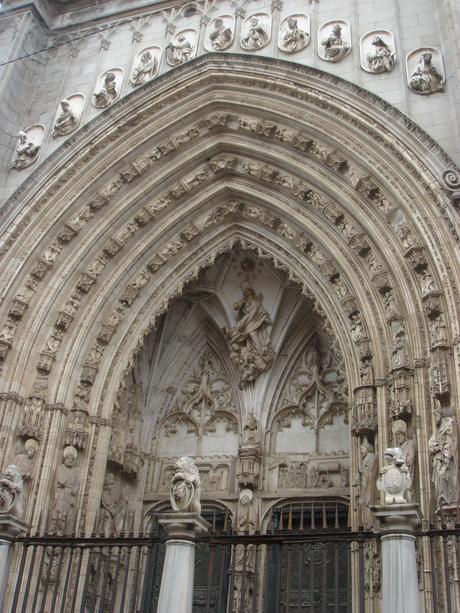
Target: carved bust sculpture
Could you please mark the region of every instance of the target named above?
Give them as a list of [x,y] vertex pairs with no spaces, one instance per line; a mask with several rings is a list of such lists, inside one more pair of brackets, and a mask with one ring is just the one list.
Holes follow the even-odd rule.
[[396,62],[396,55],[385,41],[379,36],[375,36],[372,41],[373,51],[368,53],[366,58],[369,67],[372,72],[377,73],[390,72],[393,68]]
[[385,500],[385,504],[389,505],[394,504],[405,504],[411,501],[411,485],[412,485],[407,466],[404,461],[403,453],[401,449],[397,448],[386,448],[384,455],[386,466],[380,470],[380,477],[377,482],[377,488],[384,492]]
[[23,502],[22,498],[23,494],[23,481],[18,467],[13,464],[9,464],[6,468],[0,478],[0,513],[8,513],[17,517],[21,518],[23,514]]
[[100,91],[93,94],[94,101],[94,105],[98,108],[105,108],[111,105],[118,97],[118,93],[116,87],[116,75],[112,72],[108,71],[105,75],[104,80],[104,84]]
[[248,31],[246,35],[242,37],[241,42],[241,47],[246,50],[253,51],[261,48],[265,46],[269,41],[269,36],[268,34],[259,22],[259,18],[254,16],[250,19],[249,23],[249,27]]
[[228,27],[226,28],[222,18],[216,18],[214,22],[214,29],[210,32],[209,37],[211,43],[212,49],[218,51],[223,50],[227,48],[231,45],[232,41],[232,30]]
[[434,485],[436,496],[436,501],[439,506],[444,505],[456,504],[458,495],[458,480],[457,473],[458,469],[457,448],[457,425],[454,417],[444,417],[440,411],[435,411],[435,428],[433,434],[428,442],[428,448],[432,458],[432,480]]
[[68,100],[64,98],[60,103],[62,109],[55,122],[52,133],[53,137],[56,137],[64,135],[70,132],[74,129],[77,124],[77,118],[71,108]]
[[40,148],[40,146],[30,140],[26,132],[21,130],[18,135],[18,143],[16,149],[16,157],[12,166],[18,170],[24,169],[34,163],[38,155]]
[[77,450],[71,446],[67,446],[63,452],[63,462],[58,468],[56,474],[54,499],[51,514],[51,530],[58,532],[68,532],[74,528],[76,506],[80,485],[80,479],[79,470],[76,465],[78,454]]
[[299,28],[297,19],[294,17],[289,17],[287,21],[287,30],[282,38],[281,49],[287,53],[292,54],[302,50],[308,45],[310,38],[309,34],[303,30]]
[[172,478],[170,499],[173,510],[177,512],[189,512],[201,514],[201,505],[200,498],[201,494],[200,477],[199,472],[194,463],[189,457],[182,457],[175,464],[176,472]]
[[350,45],[342,38],[342,26],[339,24],[334,24],[331,35],[321,41],[321,44],[324,48],[324,59],[331,62],[338,62],[347,55],[350,49]]
[[168,63],[172,66],[177,66],[187,61],[192,57],[193,53],[193,49],[191,44],[189,40],[183,35],[179,35],[168,44],[166,48],[166,56]]
[[153,56],[151,50],[145,50],[142,54],[137,64],[133,69],[131,75],[131,81],[134,86],[139,86],[144,84],[152,78],[157,70],[158,64],[157,58]]
[[444,80],[442,75],[432,63],[432,53],[426,52],[421,55],[417,66],[409,80],[409,86],[415,93],[428,94],[442,90],[444,86]]

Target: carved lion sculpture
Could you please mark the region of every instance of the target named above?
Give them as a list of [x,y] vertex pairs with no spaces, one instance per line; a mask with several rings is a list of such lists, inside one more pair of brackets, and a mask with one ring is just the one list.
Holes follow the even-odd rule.
[[23,482],[20,471],[17,466],[12,464],[7,466],[0,478],[0,513],[9,513],[19,518],[21,518],[23,514]]
[[181,512],[189,512],[201,514],[201,505],[200,498],[201,492],[199,471],[192,460],[187,457],[182,457],[176,463],[175,467],[177,471],[172,478],[171,489],[171,504],[174,511]]

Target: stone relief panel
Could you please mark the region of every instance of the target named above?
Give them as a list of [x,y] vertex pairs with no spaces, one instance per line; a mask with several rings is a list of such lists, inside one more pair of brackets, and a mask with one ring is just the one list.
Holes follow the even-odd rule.
[[[234,463],[235,459],[229,456],[221,455],[212,460],[206,457],[200,456],[195,456],[194,460],[200,474],[202,494],[204,498],[212,494],[225,494],[234,489],[231,485],[233,481],[234,467]],[[175,464],[179,456],[161,458],[161,467],[159,473],[157,490],[161,493],[168,493],[170,489],[171,480],[176,471]]]
[[310,30],[310,17],[304,14],[296,14],[286,17],[280,24],[278,40],[278,46],[281,51],[290,54],[296,53],[302,50],[309,44],[311,39]]
[[336,20],[324,23],[318,28],[318,54],[321,59],[330,62],[339,62],[351,52],[351,28],[349,23],[344,20]]
[[269,14],[265,13],[255,13],[245,19],[242,26],[242,31],[240,41],[241,48],[247,51],[256,51],[267,46],[271,38],[271,18]]
[[113,68],[103,73],[98,79],[96,83],[94,92],[92,96],[92,104],[97,108],[106,108],[112,105],[120,96],[124,75],[124,70],[121,68]]
[[438,49],[430,47],[425,47],[411,50],[406,57],[407,82],[410,89],[417,94],[428,95],[443,90],[446,82],[446,78],[442,54]]
[[142,49],[135,57],[130,76],[131,84],[135,87],[143,85],[152,79],[158,74],[161,58],[162,51],[160,47],[152,46]]
[[222,51],[229,48],[232,44],[234,39],[235,25],[235,18],[230,15],[221,15],[210,21],[207,27],[204,46],[207,51]]
[[361,67],[367,72],[377,74],[392,71],[396,63],[395,39],[392,32],[385,30],[377,30],[368,32],[361,37],[360,42],[360,51]]
[[85,103],[86,98],[83,94],[75,93],[77,94],[72,94],[61,100],[53,125],[52,136],[56,138],[67,135],[77,129],[80,123]]
[[25,169],[31,165],[37,160],[45,135],[45,127],[41,124],[36,124],[24,129],[18,133],[18,139],[15,151],[15,155],[12,164],[12,168],[19,170]]
[[171,66],[178,66],[193,58],[196,53],[198,38],[198,31],[194,29],[184,29],[176,34],[166,47],[165,51],[167,63]]

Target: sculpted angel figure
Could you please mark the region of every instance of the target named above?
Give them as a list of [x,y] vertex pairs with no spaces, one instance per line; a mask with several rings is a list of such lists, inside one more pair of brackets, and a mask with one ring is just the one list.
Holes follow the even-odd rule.
[[214,22],[214,29],[210,32],[209,37],[211,43],[212,49],[217,51],[226,49],[231,45],[232,41],[232,32],[231,28],[226,28],[222,18],[216,18]]
[[339,24],[334,24],[331,35],[321,41],[321,44],[324,48],[324,55],[326,60],[333,62],[337,62],[347,55],[350,49],[350,45],[342,38],[342,26]]
[[431,437],[428,442],[428,448],[432,458],[432,480],[435,488],[437,505],[445,505],[456,504],[458,495],[458,480],[457,473],[458,469],[457,446],[457,425],[454,417],[444,417],[438,409],[435,413],[435,429]]
[[152,53],[150,50],[145,50],[142,54],[137,65],[133,69],[131,75],[131,81],[134,86],[139,86],[144,84],[154,76],[158,66],[158,60]]
[[444,85],[444,80],[441,74],[432,63],[432,53],[426,52],[421,55],[417,66],[409,80],[409,87],[414,91],[418,93],[430,94],[443,89]]
[[53,127],[52,137],[56,137],[64,135],[72,131],[75,127],[77,123],[77,118],[71,108],[68,100],[64,98],[60,103],[62,109],[57,118]]
[[12,166],[18,170],[24,169],[33,163],[37,157],[41,147],[29,139],[27,133],[21,130],[18,134],[18,143],[16,149],[16,157]]
[[176,39],[172,40],[167,46],[165,51],[167,59],[169,64],[173,66],[177,66],[187,61],[192,57],[193,53],[193,49],[191,44],[187,38],[183,35],[179,35]]
[[282,41],[282,49],[287,53],[292,54],[302,50],[308,45],[310,38],[309,34],[303,30],[299,28],[297,19],[294,17],[289,17],[287,21],[287,30],[284,35]]
[[373,51],[367,54],[367,58],[368,65],[372,72],[377,73],[390,72],[393,68],[396,62],[396,55],[385,41],[379,36],[375,36],[372,41]]
[[116,89],[116,75],[112,72],[108,71],[104,78],[104,84],[100,91],[93,94],[94,100],[94,105],[98,108],[105,108],[111,105],[115,101],[118,96],[118,93]]
[[201,514],[201,504],[200,500],[201,494],[201,487],[199,471],[193,461],[189,458],[184,456],[177,461],[175,467],[176,471],[172,478],[170,499],[173,510],[177,512],[189,512]]
[[259,23],[259,18],[254,16],[250,18],[249,24],[250,26],[247,34],[241,40],[241,47],[246,50],[253,51],[261,48],[265,46],[269,41],[269,35],[265,30]]
[[0,513],[8,513],[17,517],[21,518],[23,514],[23,481],[19,470],[17,466],[13,464],[9,464],[6,468],[0,478]]

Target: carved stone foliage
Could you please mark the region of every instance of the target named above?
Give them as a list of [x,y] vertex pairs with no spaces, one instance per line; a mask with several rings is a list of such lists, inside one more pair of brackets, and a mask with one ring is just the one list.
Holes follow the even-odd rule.
[[439,49],[428,47],[411,50],[407,56],[406,61],[407,76],[409,88],[417,94],[428,95],[443,90],[446,79],[442,55]]
[[45,132],[45,128],[42,124],[37,124],[21,130],[18,135],[18,141],[16,146],[15,155],[12,165],[12,168],[19,170],[25,169],[31,165],[36,161],[44,139]]
[[265,47],[270,42],[271,36],[271,18],[269,14],[265,13],[255,13],[245,19],[242,26],[242,30],[240,44],[243,49],[247,51],[256,51]]
[[246,284],[243,289],[243,296],[242,300],[234,304],[233,309],[237,312],[236,323],[233,327],[223,330],[230,346],[230,356],[237,366],[240,373],[240,385],[255,381],[259,374],[267,371],[272,365],[275,355],[271,343],[271,330],[272,324],[270,316],[263,305],[263,296],[257,293],[250,284]]
[[204,44],[205,49],[209,51],[222,51],[228,48],[232,45],[234,39],[235,21],[234,17],[230,15],[220,15],[208,23],[206,32],[206,36]]
[[289,54],[293,54],[303,50],[310,43],[310,18],[304,14],[295,14],[287,17],[281,22],[279,31],[278,44],[279,49],[284,52]]
[[96,83],[95,90],[92,97],[92,104],[97,108],[106,108],[112,105],[120,96],[124,73],[123,68],[113,68],[101,75]]
[[146,47],[137,54],[134,60],[130,76],[130,80],[133,86],[135,87],[143,85],[156,76],[158,72],[160,63],[162,50],[158,47],[150,46],[152,47]]
[[360,38],[360,48],[361,66],[365,71],[377,74],[387,72],[391,72],[396,63],[395,41],[394,36],[391,32],[384,30],[377,30],[366,33]]
[[196,52],[196,48],[198,39],[198,32],[194,29],[186,29],[177,33],[168,44],[165,49],[167,63],[171,66],[178,66],[193,58]]
[[86,97],[82,94],[77,93],[75,94],[71,94],[61,101],[53,125],[52,136],[55,138],[66,135],[74,131],[79,126],[85,103]]
[[351,50],[351,31],[350,24],[344,20],[336,20],[322,24],[319,28],[318,33],[318,53],[320,58],[326,61],[333,62],[337,62],[341,60],[349,54]]

